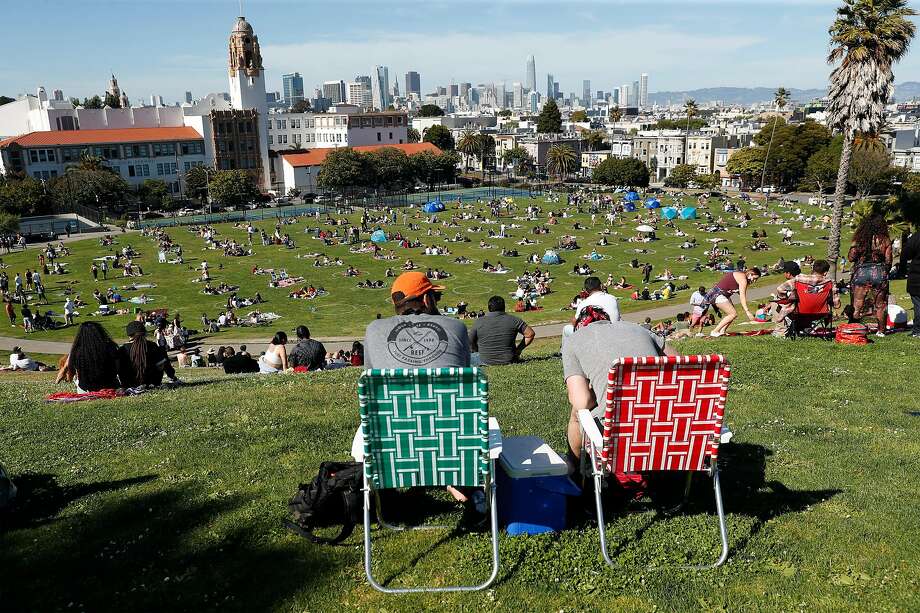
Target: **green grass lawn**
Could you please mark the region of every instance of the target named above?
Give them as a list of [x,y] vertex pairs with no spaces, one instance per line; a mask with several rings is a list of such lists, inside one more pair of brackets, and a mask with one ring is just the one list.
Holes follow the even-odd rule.
[[[316,336],[361,336],[367,322],[377,313],[388,314],[392,308],[386,289],[357,289],[356,282],[370,280],[392,281],[383,274],[389,266],[398,271],[408,257],[422,269],[436,267],[451,272],[442,305],[449,306],[464,300],[474,309],[485,309],[487,298],[496,293],[507,297],[516,287],[511,279],[528,268],[525,257],[554,247],[564,234],[576,236],[580,250],[561,252],[566,263],[551,268],[553,274],[552,293],[539,302],[544,309],[524,315],[531,324],[567,320],[570,315],[562,310],[582,288],[584,278],[573,274],[572,267],[594,248],[605,221],[601,213],[594,228],[587,212],[563,219],[546,235],[533,236],[530,229],[545,222],[549,210],[562,211],[566,204],[517,198],[518,213],[523,216],[528,203],[543,205],[544,217],[538,221],[504,218],[505,224],[517,223],[522,228],[510,230],[511,238],[490,240],[484,232],[490,228],[498,233],[498,225],[483,225],[483,233],[466,232],[480,221],[460,221],[457,227],[447,228],[428,223],[429,217],[417,209],[406,209],[409,223],[420,225],[420,230],[407,230],[401,210],[396,224],[382,224],[388,232],[399,232],[426,245],[444,244],[445,238],[458,232],[473,239],[468,243],[448,243],[453,256],[424,256],[421,249],[402,249],[392,242],[385,247],[395,251],[396,261],[375,261],[368,253],[352,254],[347,245],[326,246],[303,232],[307,228],[329,227],[325,219],[306,219],[282,227],[296,241],[297,249],[256,244],[253,257],[224,257],[219,251],[203,251],[204,241],[183,227],[169,228],[170,236],[184,247],[186,265],[158,264],[155,241],[136,234],[121,234],[115,247],[100,247],[96,238],[68,244],[73,253],[64,259],[71,274],[44,277],[51,305],[43,308],[63,313],[63,285],[76,282],[73,288],[95,309],[91,290],[113,284],[121,287],[133,281],[158,284],[155,289],[142,290],[155,300],[145,308],[168,308],[172,314],[178,310],[192,329],[198,328],[202,312],[214,318],[226,302],[226,296],[203,296],[201,284],[191,283],[202,260],[209,262],[215,286],[221,281],[240,286],[239,296],[251,297],[258,291],[268,302],[260,308],[283,316],[280,321],[262,328],[241,328],[222,331],[215,340],[269,337],[275,329],[291,330],[305,322]],[[802,222],[790,222],[796,240],[814,245],[783,246],[776,225],[765,224],[765,211],[746,203],[740,205],[754,217],[748,228],[730,227],[727,232],[712,234],[701,231],[694,221],[677,221],[677,227],[699,240],[700,248],[680,250],[681,239],[662,226],[659,240],[649,244],[625,243],[639,223],[633,214],[613,227],[608,246],[596,247],[605,260],[590,263],[601,278],[623,276],[641,288],[641,273],[628,265],[633,256],[654,266],[650,290],[664,286],[653,278],[668,268],[676,275],[689,275],[690,288],[710,284],[719,276],[711,272],[695,273],[690,270],[710,245],[708,238],[725,238],[733,260],[745,255],[749,265],[771,265],[780,258],[822,257],[826,250],[823,230],[803,228]],[[108,282],[93,283],[90,273],[92,259],[109,253],[129,243],[143,255],[135,260],[145,270],[142,278],[125,279],[110,273]],[[253,266],[281,269],[329,291],[328,296],[312,300],[288,299],[289,289],[269,289],[267,276],[251,275]],[[296,256],[323,252],[332,258],[339,257],[362,272],[359,278],[344,278],[344,266],[312,267],[313,259]],[[10,276],[38,264],[38,250],[2,256]],[[630,301],[630,291],[614,291],[620,298],[623,311],[662,306],[664,302]],[[817,208],[797,204],[789,208],[772,201],[768,208],[791,220],[797,207],[807,214],[824,214]],[[766,229],[771,251],[754,252],[749,249],[752,229]],[[104,317],[103,324],[120,339],[130,315]],[[245,243],[245,228],[227,224],[218,224],[219,238],[233,237]],[[70,340],[73,332],[66,329],[30,335],[37,340]],[[499,260],[512,271],[506,275],[480,272],[483,259],[495,264]],[[716,219],[723,217],[729,226],[739,223],[714,200],[709,208]],[[0,336],[23,336],[25,332],[2,321]],[[670,303],[686,304],[691,292],[678,292]],[[476,261],[465,266],[452,262],[460,254]],[[524,235],[540,243],[525,247],[516,244]],[[519,250],[520,257],[501,257],[502,248]],[[275,221],[256,222],[271,235]],[[440,219],[444,222],[457,208],[453,202]],[[495,247],[491,249],[479,249],[482,238]],[[677,203],[676,197],[663,197],[665,206]],[[635,248],[648,248],[649,254],[632,254]],[[427,236],[440,228],[446,236]],[[141,291],[128,291],[126,297],[140,296]],[[691,259],[686,262],[675,261],[681,254]],[[476,213],[476,206],[461,212]],[[779,284],[768,278],[762,284]]]
[[[360,529],[341,547],[316,546],[282,529],[286,503],[299,482],[311,479],[322,460],[345,459],[357,423],[356,368],[307,376],[229,377],[198,370],[185,388],[112,401],[48,406],[40,398],[54,389],[51,373],[0,375],[0,459],[10,468],[22,491],[22,507],[9,517],[0,538],[0,600],[3,611],[150,611],[154,610],[289,611],[372,610],[765,610],[918,610],[920,599],[920,402],[912,391],[918,344],[902,334],[859,348],[821,342],[750,338],[689,341],[679,347],[685,352],[724,352],[733,364],[726,416],[736,438],[719,451],[732,554],[725,565],[713,571],[649,570],[645,566],[714,560],[718,551],[717,522],[707,480],[700,479],[686,513],[663,519],[642,502],[606,518],[618,566],[608,570],[599,556],[596,527],[590,520],[557,536],[501,537],[501,570],[494,588],[475,594],[392,596],[376,593],[364,580]],[[489,369],[491,408],[507,436],[536,434],[564,452],[563,430],[568,416],[560,362],[546,342],[522,365]],[[476,582],[488,572],[488,534],[384,533],[376,529],[377,577],[390,584]],[[443,501],[423,503],[406,501],[415,515],[445,514]]]

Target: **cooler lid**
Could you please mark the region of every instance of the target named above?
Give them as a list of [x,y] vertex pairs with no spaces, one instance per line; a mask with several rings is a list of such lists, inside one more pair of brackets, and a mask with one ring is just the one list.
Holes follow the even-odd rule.
[[563,458],[558,454],[545,442],[541,438],[534,436],[523,436],[503,438],[500,462],[506,473],[513,478],[541,477],[546,476],[568,476],[568,466]]

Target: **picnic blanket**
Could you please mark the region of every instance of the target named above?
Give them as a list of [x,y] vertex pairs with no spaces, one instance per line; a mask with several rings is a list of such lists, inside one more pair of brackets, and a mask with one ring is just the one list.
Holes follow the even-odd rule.
[[283,279],[277,281],[277,287],[282,288],[291,286],[296,285],[304,281],[304,277],[300,276],[298,277],[294,277]]
[[113,399],[127,395],[123,391],[112,389],[104,389],[99,391],[78,393],[74,392],[59,392],[51,394],[45,397],[47,402],[62,403],[69,403],[88,400]]

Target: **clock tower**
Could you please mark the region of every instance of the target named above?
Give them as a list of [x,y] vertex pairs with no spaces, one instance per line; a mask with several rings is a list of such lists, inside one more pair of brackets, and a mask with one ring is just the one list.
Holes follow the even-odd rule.
[[231,103],[232,109],[253,111],[257,114],[259,157],[261,161],[261,189],[266,190],[271,188],[270,169],[268,150],[268,113],[263,65],[258,38],[254,33],[252,27],[243,16],[239,16],[229,38],[229,76]]

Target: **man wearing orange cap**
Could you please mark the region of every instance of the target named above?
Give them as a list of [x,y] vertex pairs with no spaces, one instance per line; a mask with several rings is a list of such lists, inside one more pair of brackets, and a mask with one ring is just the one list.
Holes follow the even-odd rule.
[[392,368],[416,368],[465,367],[470,365],[470,348],[467,329],[459,320],[441,315],[436,307],[444,287],[433,285],[424,273],[413,271],[401,274],[394,282],[391,289],[391,297],[396,313],[394,317],[376,320],[367,325],[365,341],[365,368],[385,369]]

